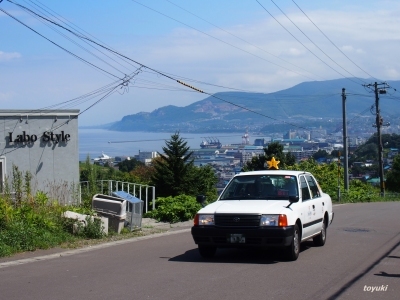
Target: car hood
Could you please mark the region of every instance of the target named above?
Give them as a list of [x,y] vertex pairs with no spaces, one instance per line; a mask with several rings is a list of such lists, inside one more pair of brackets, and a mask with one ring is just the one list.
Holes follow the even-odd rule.
[[215,213],[222,214],[280,214],[289,209],[285,207],[289,205],[289,200],[224,200],[222,201],[217,201],[201,209],[198,213],[206,213],[213,214]]

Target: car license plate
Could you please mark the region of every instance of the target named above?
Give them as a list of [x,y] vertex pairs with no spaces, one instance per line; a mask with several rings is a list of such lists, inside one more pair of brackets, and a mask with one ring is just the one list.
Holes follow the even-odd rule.
[[245,243],[245,237],[241,234],[231,234],[229,235],[228,236],[228,242],[231,243]]

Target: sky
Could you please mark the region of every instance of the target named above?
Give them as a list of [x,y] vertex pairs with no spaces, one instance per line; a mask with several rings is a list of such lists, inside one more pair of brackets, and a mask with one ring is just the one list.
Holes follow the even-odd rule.
[[[303,82],[357,77],[365,79],[366,83],[377,81],[400,80],[400,1],[372,1],[248,0],[190,0],[124,0],[100,1],[0,0],[0,109],[80,109],[79,126],[98,125],[118,121],[125,115],[148,112],[167,105],[186,106],[217,92],[238,91],[269,93],[289,88]],[[177,80],[204,92],[199,92],[178,82]]]

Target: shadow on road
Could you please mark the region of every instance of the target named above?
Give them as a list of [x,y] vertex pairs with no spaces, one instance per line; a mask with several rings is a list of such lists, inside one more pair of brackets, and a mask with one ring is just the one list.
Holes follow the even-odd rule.
[[[344,294],[348,291],[347,290],[360,280],[365,275],[382,262],[386,257],[399,258],[396,256],[390,256],[389,254],[393,252],[396,248],[400,246],[400,240],[399,242],[395,244],[385,253],[375,261],[372,263],[367,268],[352,279],[350,280],[335,293],[328,298],[330,300],[334,300],[339,298]],[[377,276],[396,277],[400,277],[400,274],[390,274],[383,272],[378,273],[380,274],[373,274]]]
[[400,278],[400,274],[389,274],[385,272],[381,271],[381,272],[377,274],[373,274],[377,276],[390,277],[395,277]]
[[[288,262],[286,258],[283,249],[276,248],[272,248],[264,250],[258,249],[245,249],[223,248],[218,248],[216,253],[214,257],[210,259],[202,258],[199,253],[197,248],[186,251],[186,252],[180,255],[170,258],[169,261],[177,262],[220,263],[232,263],[255,264],[273,264],[281,262]],[[301,245],[300,252],[306,251],[314,244],[311,242],[306,242]]]

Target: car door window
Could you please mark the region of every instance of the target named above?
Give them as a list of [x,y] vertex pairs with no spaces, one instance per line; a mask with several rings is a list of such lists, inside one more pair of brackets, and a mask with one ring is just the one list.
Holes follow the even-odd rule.
[[310,189],[311,195],[310,194],[311,198],[321,197],[320,193],[319,189],[315,180],[312,176],[308,175],[306,175],[306,178]]
[[309,188],[308,187],[307,182],[304,176],[301,176],[300,179],[300,185],[302,197],[302,200],[305,201],[311,199],[310,194]]

